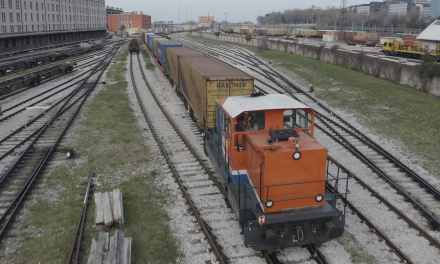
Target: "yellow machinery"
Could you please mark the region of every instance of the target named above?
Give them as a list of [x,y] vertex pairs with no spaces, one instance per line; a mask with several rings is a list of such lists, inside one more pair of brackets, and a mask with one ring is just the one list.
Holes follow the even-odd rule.
[[430,53],[433,58],[440,62],[440,44],[437,44],[435,50],[429,49],[429,46],[424,45],[421,41],[409,40],[398,41],[390,40],[392,41],[387,41],[383,44],[382,48],[383,48],[382,52],[387,55],[395,56],[410,57],[414,58],[419,59],[426,53]]
[[291,34],[286,36],[286,40],[295,40],[296,38],[296,36]]

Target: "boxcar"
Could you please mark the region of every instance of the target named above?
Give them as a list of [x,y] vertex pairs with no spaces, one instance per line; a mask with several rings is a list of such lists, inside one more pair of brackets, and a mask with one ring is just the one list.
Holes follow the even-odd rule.
[[131,40],[130,41],[128,47],[128,51],[131,53],[139,53],[140,49],[138,40],[137,39],[133,39]]
[[205,112],[209,123],[214,122],[216,103],[216,99],[232,96],[246,95],[254,92],[254,78],[248,74],[216,60],[206,57],[185,57],[180,59],[180,88],[186,100],[184,102],[190,114],[193,113],[196,118],[204,125],[206,124],[203,118]]

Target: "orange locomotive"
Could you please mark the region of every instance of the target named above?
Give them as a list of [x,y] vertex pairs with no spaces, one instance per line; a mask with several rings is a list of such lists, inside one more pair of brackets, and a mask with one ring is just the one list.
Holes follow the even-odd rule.
[[[243,229],[245,246],[258,250],[266,250],[270,252],[287,247],[314,244],[318,246],[322,243],[337,238],[343,234],[345,219],[345,207],[341,210],[336,207],[337,196],[346,196],[348,192],[345,181],[348,178],[339,178],[338,170],[333,170],[327,158],[327,149],[314,139],[314,112],[305,105],[285,95],[272,94],[256,96],[236,96],[217,100],[217,125],[210,124],[205,132],[205,150],[216,165],[216,169],[226,193],[227,203],[235,212]],[[342,179],[345,184],[344,193],[338,190]]]

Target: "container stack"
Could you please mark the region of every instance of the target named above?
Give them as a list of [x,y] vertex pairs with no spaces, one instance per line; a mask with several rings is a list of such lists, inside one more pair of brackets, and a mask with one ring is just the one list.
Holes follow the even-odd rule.
[[95,238],[92,241],[90,253],[87,264],[130,264],[131,262],[131,248],[132,238],[128,237],[124,237],[124,233],[120,230],[118,228],[115,232],[114,236],[110,237],[109,233],[100,233],[97,241]]
[[97,193],[94,194],[95,200],[95,228],[98,230],[108,230],[113,228],[111,227],[124,229],[124,224],[123,203],[122,194],[119,189],[115,189],[111,192]]

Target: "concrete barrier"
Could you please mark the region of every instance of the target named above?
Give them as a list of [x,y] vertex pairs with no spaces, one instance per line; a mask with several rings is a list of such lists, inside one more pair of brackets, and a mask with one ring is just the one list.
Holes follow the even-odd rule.
[[[396,60],[391,60],[380,54],[376,55],[367,54],[357,51],[346,50],[333,47],[294,42],[288,40],[272,39],[269,36],[266,41],[268,49],[276,51],[290,53],[323,61],[352,69],[400,84],[438,96],[440,96],[440,77],[433,77],[426,79],[420,78],[418,63],[410,62],[400,62]],[[230,35],[222,34],[216,37],[214,33],[205,33],[195,32],[191,35],[210,39],[240,44],[248,46],[257,47],[263,44],[263,39],[253,37],[248,43],[243,35]],[[339,43],[331,43],[336,46]]]

